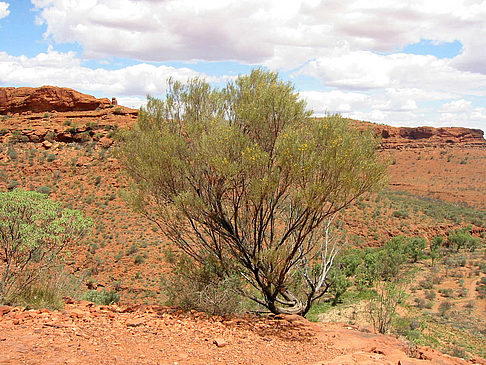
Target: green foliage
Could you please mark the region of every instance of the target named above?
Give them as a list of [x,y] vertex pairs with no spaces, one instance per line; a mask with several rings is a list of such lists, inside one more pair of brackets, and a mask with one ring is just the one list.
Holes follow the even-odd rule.
[[103,290],[99,291],[95,290],[89,290],[83,294],[83,300],[90,301],[100,305],[109,305],[118,303],[120,299],[121,295],[115,291],[111,291]]
[[383,281],[377,283],[375,290],[376,294],[369,300],[367,308],[372,324],[375,330],[383,334],[388,332],[394,318],[396,317],[397,305],[403,302],[406,297],[406,293],[403,289],[402,285],[397,282],[387,282]]
[[417,196],[407,192],[388,191],[384,193],[384,196],[390,199],[394,205],[401,208],[398,210],[415,211],[419,211],[428,216],[440,222],[449,221],[456,223],[464,222],[467,224],[473,224],[482,227],[486,227],[486,211],[482,210],[477,210],[470,207],[460,205],[446,202],[432,198]]
[[291,84],[280,81],[277,74],[259,69],[246,76],[241,76],[221,90],[215,89],[201,79],[193,79],[186,84],[170,81],[166,100],[148,99],[147,107],[140,110],[138,124],[124,136],[120,156],[133,182],[132,201],[135,208],[165,229],[165,234],[194,261],[203,266],[209,256],[220,261],[221,278],[225,279],[236,273],[247,280],[249,287],[258,289],[264,300],[248,291],[249,296],[275,313],[286,312],[305,314],[314,300],[322,296],[329,287],[326,280],[332,262],[339,249],[337,239],[331,239],[330,223],[336,214],[365,192],[380,187],[384,181],[385,166],[379,162],[376,151],[378,143],[371,131],[360,131],[350,127],[344,118],[334,115],[321,119],[313,119]]
[[443,237],[439,236],[434,236],[436,237],[433,237],[430,243],[430,251],[429,255],[431,259],[432,263],[433,266],[439,256],[439,255],[441,248],[444,244],[445,240]]
[[427,246],[427,240],[423,237],[410,237],[408,240],[406,248],[407,253],[412,260],[412,262],[416,262],[420,259],[425,257],[425,250]]
[[236,274],[225,278],[219,276],[221,269],[218,262],[209,256],[203,265],[194,264],[193,260],[185,254],[175,255],[170,252],[166,252],[167,260],[171,265],[172,270],[171,274],[164,278],[161,286],[164,292],[167,296],[167,302],[171,305],[177,305],[186,310],[194,309],[216,315],[234,314],[241,311],[244,299],[241,295],[240,289],[242,285]]
[[17,160],[18,156],[18,154],[13,145],[9,145],[7,149],[7,155],[9,156],[10,160],[14,161]]
[[449,232],[448,239],[448,243],[447,241],[449,247],[458,251],[461,249],[466,249],[470,251],[474,251],[478,247],[480,242],[480,238],[471,236],[471,227],[468,227]]
[[9,190],[9,191],[14,189],[18,187],[21,184],[16,180],[12,180],[8,182],[7,186],[7,190]]
[[402,219],[409,218],[409,213],[407,211],[401,210],[397,210],[393,212],[393,215],[394,217]]
[[91,223],[89,219],[84,218],[78,210],[62,209],[60,204],[49,200],[47,196],[40,193],[16,189],[12,191],[0,193],[0,261],[4,263],[0,281],[0,302],[8,301],[10,295],[26,288],[47,271],[57,262],[58,254],[69,244],[76,241],[86,233]]
[[38,309],[45,308],[53,310],[61,310],[64,306],[63,297],[80,298],[80,280],[73,275],[67,273],[61,265],[40,275],[29,285],[21,287],[9,296],[8,301],[11,305],[22,306],[31,309]]
[[50,195],[52,191],[52,190],[53,189],[48,186],[41,186],[35,190],[38,191],[36,192],[43,194]]
[[134,263],[138,265],[142,264],[145,260],[144,256],[139,254],[134,258]]

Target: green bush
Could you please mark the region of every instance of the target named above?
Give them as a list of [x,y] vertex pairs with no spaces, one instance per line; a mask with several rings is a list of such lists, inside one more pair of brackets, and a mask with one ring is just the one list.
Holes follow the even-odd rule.
[[9,181],[7,185],[7,190],[9,190],[9,191],[14,189],[18,187],[21,184],[18,181],[14,180],[10,181]]
[[394,217],[402,219],[409,218],[409,213],[407,211],[401,210],[397,210],[392,213],[392,214]]
[[479,246],[480,242],[480,238],[471,236],[471,227],[467,227],[465,228],[459,229],[455,231],[451,231],[448,236],[448,245],[449,247],[458,251],[461,249],[465,249],[473,251]]
[[23,292],[33,283],[44,275],[48,275],[58,262],[59,254],[67,245],[76,242],[86,234],[91,224],[90,220],[83,217],[80,212],[68,209],[62,209],[60,204],[49,200],[46,195],[35,192],[15,189],[7,192],[0,192],[0,262],[9,264],[1,266],[0,279],[0,303],[7,301]]
[[90,290],[85,292],[83,296],[83,300],[90,301],[100,305],[109,305],[114,304],[119,302],[121,295],[114,291],[109,291],[103,290],[99,291],[95,290]]
[[240,295],[242,282],[235,276],[227,278],[223,278],[218,275],[221,269],[216,261],[211,259],[207,260],[205,265],[196,265],[184,254],[177,256],[170,252],[166,252],[166,258],[173,269],[171,274],[163,279],[161,285],[163,291],[167,297],[167,303],[171,305],[177,305],[181,307],[185,310],[191,310],[193,309],[215,315],[235,314],[241,311],[245,299]]
[[51,188],[48,186],[41,186],[35,190],[38,191],[36,192],[43,194],[50,195],[52,192],[52,188]]
[[412,260],[413,262],[417,262],[421,258],[425,257],[425,250],[427,246],[427,240],[423,237],[411,237],[407,239],[406,247],[406,251],[409,256]]
[[47,154],[46,159],[47,162],[52,162],[56,159],[56,155],[54,154]]
[[430,301],[431,301],[435,300],[436,296],[436,292],[433,290],[427,290],[425,293],[425,298]]
[[449,288],[446,289],[442,288],[440,290],[439,288],[439,293],[443,295],[445,297],[449,297],[449,298],[454,296],[454,294],[453,289]]
[[18,156],[18,154],[14,147],[11,145],[9,145],[7,150],[7,154],[12,161],[17,160]]
[[142,264],[145,260],[144,256],[139,254],[134,258],[134,263],[138,265]]
[[439,308],[439,314],[442,316],[446,316],[450,310],[454,307],[453,303],[452,303],[448,301],[444,301],[440,303]]

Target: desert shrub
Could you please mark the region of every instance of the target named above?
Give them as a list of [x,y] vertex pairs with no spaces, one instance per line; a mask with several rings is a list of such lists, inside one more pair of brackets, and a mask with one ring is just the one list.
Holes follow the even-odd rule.
[[367,305],[367,311],[370,317],[374,329],[380,333],[386,333],[389,331],[392,321],[396,316],[397,307],[406,297],[406,293],[398,282],[378,282],[375,291],[375,295],[370,298]]
[[454,307],[453,303],[452,303],[448,301],[444,301],[440,303],[439,308],[439,314],[442,316],[446,316],[450,310]]
[[399,317],[397,316],[394,320],[392,324],[393,328],[393,332],[402,336],[406,337],[409,341],[416,342],[421,336],[421,330],[424,328],[424,324],[414,318],[408,317]]
[[35,192],[16,189],[8,192],[0,193],[0,262],[4,262],[0,278],[0,302],[8,302],[10,297],[14,296],[32,285],[43,275],[47,275],[58,262],[59,254],[67,245],[78,241],[88,230],[91,224],[90,220],[83,217],[80,212],[68,209],[62,209],[60,204],[49,200],[46,195]]
[[47,154],[46,159],[47,162],[52,162],[56,159],[56,155],[54,154]]
[[391,280],[398,277],[403,267],[406,262],[407,256],[407,238],[403,236],[392,237],[382,248],[382,253],[380,257],[380,264],[381,270],[380,277],[386,280]]
[[138,246],[136,244],[132,244],[129,248],[126,253],[127,256],[137,253],[139,250]]
[[121,260],[122,259],[124,255],[123,256],[123,252],[119,251],[121,252],[119,252],[114,256],[114,260],[117,262]]
[[425,308],[426,304],[426,303],[425,299],[421,298],[415,298],[415,302],[418,308]]
[[423,289],[432,289],[434,284],[430,277],[428,277],[423,280],[420,281],[419,284]]
[[466,227],[466,228],[455,230],[457,231],[451,231],[448,236],[448,245],[449,247],[458,251],[463,248],[468,250],[473,251],[479,246],[480,240],[478,237],[473,237],[471,234],[471,227]]
[[433,290],[427,290],[425,293],[425,298],[430,301],[431,301],[435,300],[436,296],[436,292]]
[[441,288],[440,290],[439,288],[439,293],[443,295],[444,297],[448,297],[449,298],[454,296],[454,293],[453,289],[449,288]]
[[171,265],[173,269],[171,274],[162,280],[161,286],[167,298],[167,303],[173,305],[177,305],[186,310],[196,310],[216,315],[233,314],[239,312],[242,308],[242,304],[244,300],[241,295],[241,286],[244,284],[239,280],[237,276],[226,277],[222,277],[218,274],[222,269],[218,267],[219,263],[211,259],[206,260],[204,265],[195,265],[185,254],[175,255],[170,253],[166,253],[167,260]]
[[144,256],[140,254],[139,254],[137,255],[136,255],[134,259],[134,263],[138,265],[142,264],[145,260]]
[[[247,281],[251,290],[246,294],[274,313],[297,313],[305,316],[313,303],[329,291],[329,268],[343,241],[336,234],[334,222],[337,214],[365,193],[381,187],[386,170],[376,153],[377,141],[370,131],[356,131],[341,115],[329,115],[322,119],[311,118],[312,114],[291,84],[281,81],[276,73],[257,69],[228,83],[224,89],[216,89],[202,79],[193,79],[184,84],[170,80],[165,100],[149,98],[146,106],[140,111],[137,125],[120,136],[122,143],[119,155],[133,182],[130,200],[134,207],[164,228],[164,234],[194,261],[194,265],[205,266],[200,258],[219,260],[220,275],[228,279],[235,274]],[[258,287],[257,297],[252,291]]]
[[409,257],[411,258],[412,262],[416,262],[420,259],[424,257],[425,257],[425,250],[427,246],[427,240],[423,237],[411,237],[407,239],[406,247],[406,251]]
[[16,180],[12,180],[8,182],[7,187],[7,188],[9,191],[14,189],[18,187],[21,184]]
[[465,256],[461,255],[459,256],[458,256],[456,261],[459,266],[464,267],[466,266],[467,262],[467,258]]
[[42,194],[49,195],[52,193],[52,188],[51,188],[48,186],[41,186],[35,190],[37,191],[37,192]]
[[35,309],[46,308],[52,310],[61,310],[64,306],[63,297],[81,298],[81,290],[80,292],[81,283],[80,279],[71,274],[67,273],[63,266],[59,266],[41,275],[29,285],[23,287],[9,296],[9,303],[13,305],[25,307],[31,309]]
[[89,246],[88,250],[91,254],[95,254],[98,248],[98,244],[97,243],[93,243]]
[[460,288],[457,293],[459,297],[466,297],[468,292],[468,289],[464,288]]
[[114,304],[119,302],[121,295],[115,291],[111,291],[103,290],[99,291],[95,290],[89,290],[83,294],[83,300],[90,301],[100,305],[109,305]]
[[9,145],[7,149],[7,154],[10,159],[10,160],[14,161],[17,160],[18,156],[18,154],[16,150],[13,145]]
[[394,217],[402,219],[409,218],[409,213],[407,211],[401,210],[396,210],[392,213],[393,217]]
[[433,307],[434,303],[434,301],[427,301],[425,304],[425,308],[430,309]]

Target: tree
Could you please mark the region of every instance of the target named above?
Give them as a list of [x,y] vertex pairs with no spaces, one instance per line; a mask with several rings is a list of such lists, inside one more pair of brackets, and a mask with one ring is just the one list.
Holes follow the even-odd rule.
[[441,248],[445,241],[443,237],[439,236],[434,236],[430,242],[430,251],[431,265],[434,266],[436,261],[439,256]]
[[186,84],[170,81],[165,101],[149,97],[147,106],[140,111],[137,126],[126,134],[119,155],[133,183],[131,201],[135,207],[162,228],[166,235],[199,266],[209,259],[217,259],[221,278],[238,275],[248,283],[240,288],[242,292],[274,313],[296,313],[305,315],[314,301],[323,296],[329,288],[327,276],[341,245],[332,222],[337,214],[364,193],[382,185],[386,166],[379,162],[376,151],[377,143],[372,132],[355,130],[338,114],[319,119],[313,119],[291,84],[280,81],[277,74],[258,69],[229,83],[221,90],[213,88],[202,79],[192,79]]
[[450,247],[458,252],[460,249],[464,248],[470,251],[474,251],[479,245],[481,240],[477,237],[471,235],[471,226],[465,227],[454,231],[450,231],[448,237],[448,242],[447,240],[448,247]]
[[409,256],[412,260],[412,262],[416,262],[420,259],[425,257],[425,250],[427,246],[427,241],[424,237],[420,237],[416,236],[417,237],[409,237],[407,241],[407,245],[406,249]]
[[62,209],[59,203],[54,202],[48,199],[47,195],[40,193],[15,189],[8,192],[0,192],[0,266],[1,270],[0,285],[0,302],[6,301],[13,292],[26,288],[55,263],[59,253],[70,243],[74,242],[86,233],[91,221],[85,218],[77,210]]

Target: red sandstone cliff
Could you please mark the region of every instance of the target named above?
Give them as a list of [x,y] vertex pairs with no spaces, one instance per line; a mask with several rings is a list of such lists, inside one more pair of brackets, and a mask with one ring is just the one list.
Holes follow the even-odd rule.
[[38,88],[24,87],[15,88],[11,87],[4,88],[0,88],[0,114],[11,114],[27,112],[47,112],[56,111],[60,112],[71,111],[88,111],[106,107],[112,103],[106,98],[98,99],[90,95],[83,94],[72,89],[49,86],[43,86]]

